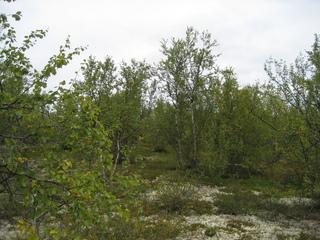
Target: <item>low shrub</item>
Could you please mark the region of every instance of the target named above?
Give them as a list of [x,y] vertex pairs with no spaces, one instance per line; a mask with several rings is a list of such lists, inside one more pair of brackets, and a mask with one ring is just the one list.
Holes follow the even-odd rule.
[[207,228],[205,231],[205,235],[209,237],[212,237],[216,235],[216,229],[214,228]]
[[320,191],[318,192],[316,192],[312,193],[312,199],[314,200],[315,204],[314,208],[320,210]]
[[105,230],[104,228],[100,233],[96,234],[96,239],[124,240],[122,239],[131,240],[142,239],[147,240],[160,239],[158,240],[172,239],[176,238],[181,232],[179,224],[175,223],[175,224],[171,223],[168,219],[160,217],[156,219],[144,220],[125,220],[121,218],[114,218],[109,220]]
[[218,196],[214,202],[214,205],[218,208],[216,212],[219,214],[244,215],[255,215],[267,219],[271,220],[280,216],[285,216],[286,218],[297,219],[305,219],[307,215],[309,219],[316,219],[318,215],[314,208],[307,205],[291,205],[281,201],[277,198],[273,198],[272,196],[260,194],[255,193],[249,190],[234,190],[233,192],[226,194],[222,194]]
[[181,213],[187,211],[189,207],[190,209],[190,204],[194,202],[197,198],[195,187],[189,183],[185,183],[181,182],[182,183],[166,183],[161,186],[158,192],[158,197],[159,205],[160,209],[170,213],[176,212]]
[[215,200],[214,204],[218,207],[218,213],[235,215],[246,214],[254,214],[258,210],[261,208],[261,198],[250,191],[236,191],[233,193],[219,195],[219,197]]
[[213,213],[213,204],[205,201],[200,201],[198,198],[198,194],[194,185],[182,181],[172,183],[166,182],[161,185],[157,191],[153,193],[151,197],[147,195],[144,200],[144,206],[145,214],[148,215],[156,214],[160,212],[172,214],[173,213],[183,215],[188,215],[192,213],[199,214],[204,214]]

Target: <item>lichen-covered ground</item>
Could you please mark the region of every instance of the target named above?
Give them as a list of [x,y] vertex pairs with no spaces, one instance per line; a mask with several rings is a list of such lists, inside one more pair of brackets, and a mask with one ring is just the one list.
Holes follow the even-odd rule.
[[[112,219],[107,221],[109,232],[103,227],[103,231],[108,232],[102,239],[130,240],[143,239],[152,239],[163,240],[167,239],[190,240],[210,239],[231,240],[235,239],[240,240],[260,239],[273,240],[320,240],[320,209],[311,198],[296,196],[305,196],[309,194],[301,194],[290,187],[284,189],[291,193],[282,193],[283,187],[263,179],[255,178],[242,181],[238,179],[220,180],[214,183],[209,179],[202,179],[198,176],[188,175],[184,172],[180,172],[176,169],[172,156],[167,154],[160,154],[155,156],[153,152],[151,157],[145,157],[142,165],[134,164],[130,167],[130,173],[137,173],[140,177],[140,184],[124,191],[115,189],[115,195],[119,196],[118,201],[124,208],[128,208],[132,214],[132,221],[122,223],[122,218],[112,223]],[[27,239],[17,228],[17,224],[0,218],[0,240]],[[177,205],[181,204],[178,198],[185,198],[189,193],[191,198],[186,200],[187,209],[180,212],[168,208],[166,204],[172,204],[177,197]],[[266,208],[262,205],[261,212],[256,205],[250,210],[250,204],[255,204],[256,196],[258,201],[267,201],[271,208]],[[245,208],[247,204],[250,211],[238,211],[238,209]],[[154,231],[146,231],[142,234],[144,230],[152,227]],[[86,239],[101,239],[90,236]],[[126,228],[127,234],[123,236],[124,228]],[[249,202],[251,195],[254,201]],[[224,200],[229,201],[223,206]],[[165,197],[172,199],[171,203]],[[273,206],[273,202],[280,204]],[[116,229],[120,234],[114,233]],[[220,200],[220,205],[216,203]],[[188,205],[190,201],[192,206]]]
[[[181,233],[176,239],[180,240],[215,239],[227,240],[238,239],[273,239],[277,240],[288,239],[295,239],[299,240],[308,239],[320,239],[320,218],[316,219],[314,217],[302,216],[303,219],[291,219],[286,216],[280,215],[270,220],[252,215],[211,214],[193,214],[186,216],[180,215],[176,220],[174,216],[171,220],[172,222],[179,221],[186,230]],[[225,192],[223,187],[207,186],[196,185],[196,187],[198,200],[214,203],[215,198],[221,195],[231,195],[233,194],[227,191]],[[282,198],[273,200],[289,206],[294,210],[296,207],[309,206],[315,203],[309,198]],[[149,199],[156,199],[157,195],[157,191],[149,191],[147,194],[149,195]],[[156,215],[149,217],[156,219]],[[259,194],[257,191],[255,194]]]
[[[166,221],[174,226],[178,226],[183,231],[174,239],[181,240],[218,239],[222,240],[259,239],[282,240],[286,239],[301,240],[313,240],[320,239],[320,211],[316,209],[312,211],[313,200],[309,198],[302,198],[298,197],[269,199],[269,201],[275,201],[289,207],[294,211],[302,207],[309,209],[305,214],[309,213],[313,215],[300,215],[293,217],[286,215],[273,213],[271,218],[267,215],[247,214],[229,214],[219,213],[218,208],[215,203],[216,199],[222,196],[228,196],[232,198],[234,193],[225,187],[200,184],[191,184],[192,188],[195,192],[196,203],[200,204],[204,202],[211,204],[214,210],[200,214],[192,211],[187,214],[168,214],[166,220],[160,219],[160,215],[155,212],[149,215],[139,217],[138,220],[146,220],[152,222],[155,226],[158,221]],[[155,201],[159,204],[159,198],[161,186],[180,184],[161,176],[152,181],[146,180],[151,188],[142,194],[143,201]],[[23,239],[20,234],[14,226],[5,221],[0,222],[0,240]],[[256,191],[251,191],[255,195],[261,194]]]
[[[278,218],[274,221],[263,219],[253,215],[228,215],[224,214],[214,215],[203,215],[185,216],[185,225],[189,226],[193,224],[200,224],[206,226],[194,232],[187,232],[181,235],[178,239],[231,239],[300,239],[309,239],[302,236],[312,236],[316,239],[320,239],[320,219],[316,220],[300,220],[288,219],[284,216]],[[211,199],[212,194],[219,194],[221,189],[207,187],[199,188],[201,199]],[[301,199],[294,198],[290,199],[280,199],[290,205],[305,203],[308,204],[310,199]],[[215,229],[215,234],[211,238],[205,234],[206,229],[211,229],[209,228]]]

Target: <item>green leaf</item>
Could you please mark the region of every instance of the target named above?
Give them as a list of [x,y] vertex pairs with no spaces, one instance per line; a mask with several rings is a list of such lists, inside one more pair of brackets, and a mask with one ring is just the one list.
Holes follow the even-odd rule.
[[92,223],[92,219],[85,219],[83,222],[86,227],[90,226]]
[[14,14],[12,14],[12,16],[16,21],[20,21],[21,19],[21,12],[19,11]]
[[38,190],[41,195],[44,195],[45,194],[45,190],[40,188]]

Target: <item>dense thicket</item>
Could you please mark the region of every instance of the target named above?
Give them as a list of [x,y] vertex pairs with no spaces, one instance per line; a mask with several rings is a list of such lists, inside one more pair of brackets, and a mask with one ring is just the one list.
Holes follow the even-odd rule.
[[[8,22],[8,16],[1,14],[0,83],[0,198],[9,203],[0,208],[8,208],[11,215],[22,217],[21,225],[37,227],[46,216],[57,219],[68,216],[69,221],[87,226],[97,223],[102,224],[107,213],[120,211],[113,195],[108,189],[112,186],[128,185],[128,179],[117,174],[117,165],[127,160],[134,160],[134,150],[142,143],[152,147],[156,151],[175,151],[177,165],[180,169],[215,178],[226,177],[249,178],[253,175],[267,176],[283,183],[304,184],[312,191],[320,182],[320,126],[319,122],[320,100],[320,59],[319,36],[315,34],[315,41],[311,49],[297,58],[294,64],[290,65],[271,59],[264,65],[270,80],[269,84],[239,87],[233,68],[221,69],[217,63],[219,55],[213,53],[216,43],[208,32],[200,33],[191,27],[187,29],[185,38],[161,42],[161,50],[164,58],[155,66],[133,59],[130,63],[123,62],[118,65],[108,56],[102,62],[91,57],[82,64],[82,78],[73,82],[70,89],[65,89],[65,81],[61,81],[57,89],[46,92],[47,80],[84,48],[71,49],[68,38],[57,55],[52,56],[41,71],[34,69],[25,54],[37,41],[45,36],[46,31],[38,30],[25,37],[20,47],[16,45],[16,32]],[[60,236],[76,234],[80,232],[60,232]],[[49,229],[44,234],[55,235],[55,230]],[[20,20],[20,13],[11,15],[15,20]]]

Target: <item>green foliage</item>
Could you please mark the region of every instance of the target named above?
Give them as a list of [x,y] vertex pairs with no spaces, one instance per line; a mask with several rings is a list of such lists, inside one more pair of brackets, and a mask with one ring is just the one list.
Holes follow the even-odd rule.
[[[156,147],[160,149],[169,144],[176,151],[180,166],[184,170],[191,168],[213,178],[219,178],[223,176],[229,177],[248,178],[255,174],[261,174],[264,160],[272,156],[272,133],[267,125],[261,121],[261,117],[273,113],[265,111],[267,95],[264,95],[262,87],[258,85],[239,89],[235,73],[232,68],[220,69],[215,65],[217,56],[212,54],[212,49],[217,43],[211,40],[211,35],[205,32],[200,34],[192,28],[187,28],[186,39],[172,39],[170,47],[165,40],[162,44],[162,52],[166,58],[159,63],[158,74],[167,98],[166,107],[159,101],[154,111],[155,113],[152,123],[156,124],[155,129],[163,129],[162,133],[153,133],[156,138],[155,144],[159,144],[161,139],[161,146]],[[164,115],[167,120],[163,122]]]
[[267,126],[260,122],[255,114],[259,116],[264,109],[263,98],[260,87],[257,85],[240,89],[236,80],[235,74],[232,69],[226,69],[222,71],[222,76],[220,81],[221,85],[217,87],[214,97],[214,107],[207,121],[202,134],[203,141],[199,148],[199,155],[200,163],[198,167],[201,173],[216,179],[222,177],[250,178],[253,175],[262,173],[261,163],[269,157],[270,147],[268,144],[271,134]]
[[[170,236],[175,237],[179,231],[165,220],[156,223],[148,220],[136,222],[129,218],[128,211],[122,211],[117,197],[138,196],[128,187],[138,184],[134,176],[130,176],[130,166],[124,164],[120,167],[116,165],[124,162],[148,166],[138,172],[153,179],[165,170],[175,171],[178,165],[185,173],[199,174],[217,180],[222,177],[252,181],[257,179],[255,175],[265,175],[283,184],[301,184],[315,194],[319,185],[320,168],[319,153],[320,142],[319,117],[320,55],[319,36],[315,34],[315,41],[311,50],[300,56],[289,66],[280,61],[270,60],[265,67],[271,80],[269,84],[239,87],[233,68],[220,69],[216,63],[217,55],[213,55],[213,48],[217,45],[208,32],[200,33],[192,28],[188,28],[184,39],[172,39],[170,43],[163,41],[160,48],[165,57],[155,69],[144,61],[121,62],[117,67],[110,56],[99,62],[92,56],[82,64],[83,81],[72,81],[70,89],[65,88],[66,81],[61,81],[58,87],[46,93],[47,81],[85,48],[72,48],[68,37],[58,53],[50,58],[42,70],[35,69],[26,55],[27,51],[46,35],[46,31],[36,30],[27,35],[18,47],[16,32],[9,22],[10,17],[18,22],[21,18],[21,11],[11,15],[0,15],[0,160],[0,200],[1,218],[16,219],[18,228],[32,239],[47,237],[57,239],[68,237],[78,239],[82,237],[120,239],[164,239]],[[147,203],[144,210],[148,213],[158,211],[181,214],[194,212],[201,214],[212,211],[212,206],[196,199],[196,192],[193,185],[181,182],[161,185],[156,201]],[[221,213],[236,214],[252,214],[263,211],[288,214],[293,208],[276,203],[263,195],[257,195],[244,189],[219,196],[215,203]],[[146,164],[147,158],[136,151],[143,144],[150,145],[161,157]],[[270,195],[281,192],[264,181],[264,186],[258,189]],[[307,213],[302,209],[289,216],[295,217]],[[207,235],[214,235],[215,229],[208,229]],[[172,149],[177,157],[171,156]],[[125,209],[129,204],[123,203]]]
[[[115,175],[112,169],[113,164],[110,152],[111,142],[108,138],[109,134],[101,123],[98,118],[100,111],[91,97],[78,89],[68,90],[62,87],[66,82],[61,82],[59,87],[54,91],[44,93],[49,77],[56,74],[58,69],[68,64],[72,57],[81,53],[84,48],[77,48],[71,51],[69,38],[61,48],[58,54],[51,57],[41,72],[33,68],[29,60],[25,55],[26,50],[34,46],[36,40],[45,37],[45,32],[40,30],[36,31],[25,37],[21,47],[15,47],[16,33],[7,20],[7,16],[1,14],[1,42],[3,46],[0,52],[0,116],[2,120],[0,127],[0,144],[1,149],[0,176],[1,180],[0,191],[1,199],[7,199],[13,208],[12,213],[17,219],[21,219],[21,229],[34,229],[29,234],[47,235],[57,239],[67,234],[68,237],[77,238],[92,226],[104,224],[106,216],[114,212],[122,212],[116,201],[116,197],[107,189],[110,184],[127,186],[136,183],[126,177]],[[67,217],[70,225],[80,225],[79,231],[73,232],[71,228],[62,231],[49,225]],[[39,232],[41,222],[48,228],[43,232]],[[20,12],[12,17],[19,21]],[[68,146],[65,151],[61,146]]]
[[226,172],[227,166],[228,168],[228,163],[227,159],[223,154],[222,152],[214,152],[214,150],[211,150],[213,146],[211,145],[209,146],[204,146],[204,148],[207,147],[206,153],[205,151],[200,152],[199,155],[201,157],[201,161],[198,167],[198,170],[204,175],[208,177],[210,177],[210,179],[215,180],[220,179]]
[[313,192],[311,196],[312,198],[315,202],[315,207],[316,209],[320,209],[320,192]]
[[129,220],[130,221],[124,221],[124,219],[118,218],[114,218],[109,221],[107,227],[103,229],[103,233],[98,235],[96,239],[106,239],[119,240],[126,239],[130,240],[143,239],[149,240],[156,239],[162,240],[169,239],[174,239],[178,236],[181,231],[180,224],[176,224],[170,223],[169,219],[164,217],[160,217],[155,220],[152,219],[148,220],[133,221]]
[[145,96],[146,81],[151,77],[151,68],[147,63],[137,61],[133,59],[130,64],[123,62],[119,65],[119,73],[115,64],[111,57],[107,57],[103,62],[95,60],[92,56],[85,61],[82,68],[84,80],[77,83],[77,88],[81,91],[90,96],[94,104],[99,107],[98,119],[104,126],[110,130],[110,137],[112,140],[112,151],[115,163],[120,163],[129,157],[131,149],[139,140],[143,139],[143,131],[144,127],[142,123],[143,117],[143,100]]
[[284,168],[283,165],[288,166],[292,169],[292,175],[298,176],[297,182],[304,182],[308,188],[313,189],[319,180],[319,143],[319,125],[318,121],[319,117],[319,88],[320,84],[319,71],[319,36],[315,34],[315,40],[311,51],[307,51],[306,55],[301,55],[296,59],[295,63],[288,66],[283,62],[270,59],[265,66],[267,72],[272,83],[274,83],[277,91],[273,96],[281,101],[281,107],[278,112],[286,122],[282,129],[278,129],[279,134],[276,139],[277,143],[277,150],[281,152],[282,157],[278,160],[283,163],[277,167]]
[[201,144],[201,135],[205,121],[208,115],[203,113],[210,113],[209,99],[213,89],[217,82],[215,71],[215,60],[217,56],[212,53],[212,48],[216,45],[216,41],[212,41],[209,32],[204,32],[201,34],[192,28],[187,28],[185,39],[172,39],[171,46],[168,46],[167,41],[162,42],[162,52],[166,58],[159,63],[158,72],[159,77],[163,84],[163,89],[173,107],[174,122],[170,123],[174,126],[172,146],[176,150],[181,168],[196,167],[198,164],[198,149]]
[[172,213],[176,212],[181,213],[187,210],[187,209],[190,205],[192,203],[196,200],[196,192],[194,188],[191,184],[185,183],[181,182],[183,183],[166,183],[162,186],[160,187],[159,191],[159,195],[158,197],[160,208],[170,213]]
[[190,183],[185,181],[166,182],[166,181],[161,184],[157,190],[155,196],[151,195],[152,196],[147,195],[143,198],[144,204],[144,212],[149,215],[157,213],[174,214],[186,215],[193,214],[205,214],[212,213],[213,205],[207,202],[198,200],[197,195],[196,187]]
[[256,214],[256,212],[260,209],[261,205],[259,198],[252,193],[250,192],[244,192],[236,191],[233,193],[220,195],[216,201],[215,200],[215,204],[218,208],[218,213],[235,215],[246,214]]
[[172,134],[174,130],[174,120],[173,113],[174,111],[171,105],[162,99],[157,99],[155,106],[149,119],[149,124],[148,131],[149,135],[147,136],[147,140],[151,142],[153,146],[155,152],[166,152],[169,145],[173,145],[176,140],[174,135]]
[[[286,216],[287,218],[298,219],[305,219],[307,215],[309,219],[315,219],[317,218],[315,210],[311,204],[310,206],[302,204],[297,205],[291,204],[287,204],[278,200],[286,194],[282,190],[278,189],[278,191],[275,189],[264,189],[266,193],[258,192],[254,192],[251,187],[247,187],[243,188],[239,186],[233,186],[229,194],[222,194],[217,197],[214,202],[214,205],[218,207],[217,212],[219,214],[244,215],[254,215],[266,219],[271,220],[276,219],[280,216]],[[297,196],[297,192],[295,196]]]

